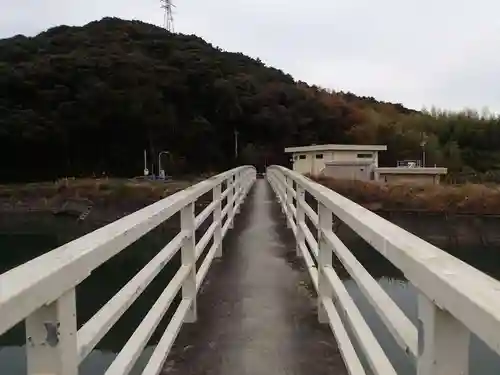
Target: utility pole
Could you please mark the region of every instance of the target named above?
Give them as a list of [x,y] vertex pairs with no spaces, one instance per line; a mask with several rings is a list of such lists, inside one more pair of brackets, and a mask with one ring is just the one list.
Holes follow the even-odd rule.
[[426,165],[426,152],[425,147],[427,142],[427,138],[425,133],[422,133],[422,140],[420,144],[420,145],[422,149],[422,167],[425,167]]
[[239,158],[238,157],[238,134],[239,134],[237,130],[235,128],[234,132],[234,136],[235,142],[234,140],[235,146],[235,159]]

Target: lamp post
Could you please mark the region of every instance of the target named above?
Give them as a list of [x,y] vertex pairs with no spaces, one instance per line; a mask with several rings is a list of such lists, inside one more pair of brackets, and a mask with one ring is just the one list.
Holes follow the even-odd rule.
[[428,138],[425,132],[421,132],[421,141],[420,145],[422,149],[422,167],[425,167],[426,165],[426,152],[425,148]]
[[144,150],[144,176],[148,176],[149,175],[149,171],[147,167],[147,152],[148,151]]
[[427,141],[423,140],[420,145],[421,145],[422,149],[422,167],[425,167],[426,163],[426,152],[425,150],[426,142]]
[[162,154],[168,154],[171,160],[171,155],[169,151],[162,151],[159,153],[158,160],[159,176],[164,179],[165,177],[165,173],[163,169],[162,171],[161,164],[161,158]]

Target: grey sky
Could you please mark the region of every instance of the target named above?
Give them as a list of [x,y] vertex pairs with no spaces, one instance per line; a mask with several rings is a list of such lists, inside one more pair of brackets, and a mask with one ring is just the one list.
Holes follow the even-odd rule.
[[[380,100],[399,102],[417,109],[434,105],[450,109],[489,107],[491,111],[500,112],[500,2],[496,0],[307,0],[176,0],[175,27],[178,32],[197,35],[226,50],[242,52],[283,70],[298,79],[324,87],[353,92],[360,95],[373,96]],[[163,24],[163,15],[157,0],[0,0],[0,38],[19,34],[33,35],[57,24],[80,25],[107,16],[141,20],[159,25]]]

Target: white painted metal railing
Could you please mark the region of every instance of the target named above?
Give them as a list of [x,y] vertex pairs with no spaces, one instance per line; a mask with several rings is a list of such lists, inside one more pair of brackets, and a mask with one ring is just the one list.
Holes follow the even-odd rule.
[[[338,258],[405,353],[415,362],[418,375],[466,375],[469,371],[469,344],[471,332],[475,334],[495,352],[500,355],[500,283],[476,269],[329,189],[295,172],[279,166],[268,167],[266,175],[281,204],[288,225],[294,232],[297,242],[297,254],[303,257],[318,294],[318,309],[319,321],[330,324],[349,372],[357,375],[366,373],[359,359],[362,355],[375,375],[388,375],[397,373],[332,266],[332,254]],[[418,290],[418,329],[359,262],[331,229],[333,215],[351,228],[401,271]],[[305,201],[305,192],[311,195],[318,204],[317,212]],[[317,230],[317,236],[313,235],[306,222],[306,216]],[[351,339],[355,339],[362,353],[357,353]],[[343,324],[349,325],[351,335]]]
[[[182,264],[163,292],[107,370],[105,375],[123,375],[129,373],[178,292],[182,289],[182,299],[142,374],[147,375],[159,375],[168,353],[183,323],[196,321],[196,296],[214,257],[222,256],[222,240],[233,223],[235,215],[256,178],[255,168],[246,166],[220,174],[177,193],[52,251],[40,257],[0,275],[0,335],[25,319],[28,375],[77,375],[79,364],[90,352],[179,250],[181,250]],[[179,211],[181,218],[180,232],[138,273],[91,318],[77,331],[75,287],[90,275],[92,271]],[[195,216],[195,200],[213,190],[213,200],[199,215]],[[195,231],[212,214],[214,220],[196,244]],[[196,261],[213,237],[214,241],[199,269],[196,269]],[[222,209],[222,201],[227,202]]]

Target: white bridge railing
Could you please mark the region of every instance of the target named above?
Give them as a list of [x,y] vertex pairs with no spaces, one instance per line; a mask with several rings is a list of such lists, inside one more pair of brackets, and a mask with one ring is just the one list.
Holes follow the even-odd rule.
[[[469,371],[469,344],[472,331],[495,352],[500,355],[500,283],[487,275],[327,188],[297,173],[277,165],[267,169],[267,178],[279,199],[289,227],[293,230],[297,243],[297,254],[304,259],[318,295],[318,310],[319,320],[330,325],[337,341],[349,374],[366,374],[359,357],[364,356],[374,375],[395,375],[396,371],[332,266],[333,253],[338,258],[400,346],[416,365],[418,375],[466,375]],[[401,271],[418,290],[418,329],[358,261],[332,230],[333,215],[351,228]],[[305,200],[306,191],[317,202],[318,210],[312,208]],[[357,342],[360,353],[355,350],[351,337]],[[311,232],[310,227],[317,229],[317,234]]]
[[[0,275],[0,335],[25,319],[28,375],[77,375],[80,362],[85,358],[179,250],[181,250],[182,264],[169,283],[105,373],[107,375],[125,375],[131,370],[178,292],[182,290],[182,299],[144,370],[142,375],[156,375],[160,373],[167,355],[183,323],[196,321],[196,296],[213,259],[222,255],[222,240],[233,224],[234,218],[256,177],[256,170],[252,167],[245,166],[220,174],[186,189],[56,249],[29,262]],[[77,331],[77,324],[75,287],[90,275],[92,271],[179,211],[181,218],[180,232],[140,271],[90,319]],[[201,213],[195,216],[195,200],[213,190],[213,200]],[[201,238],[196,243],[195,230],[212,215],[214,220]],[[213,238],[213,243],[200,267],[196,270],[196,261]]]

